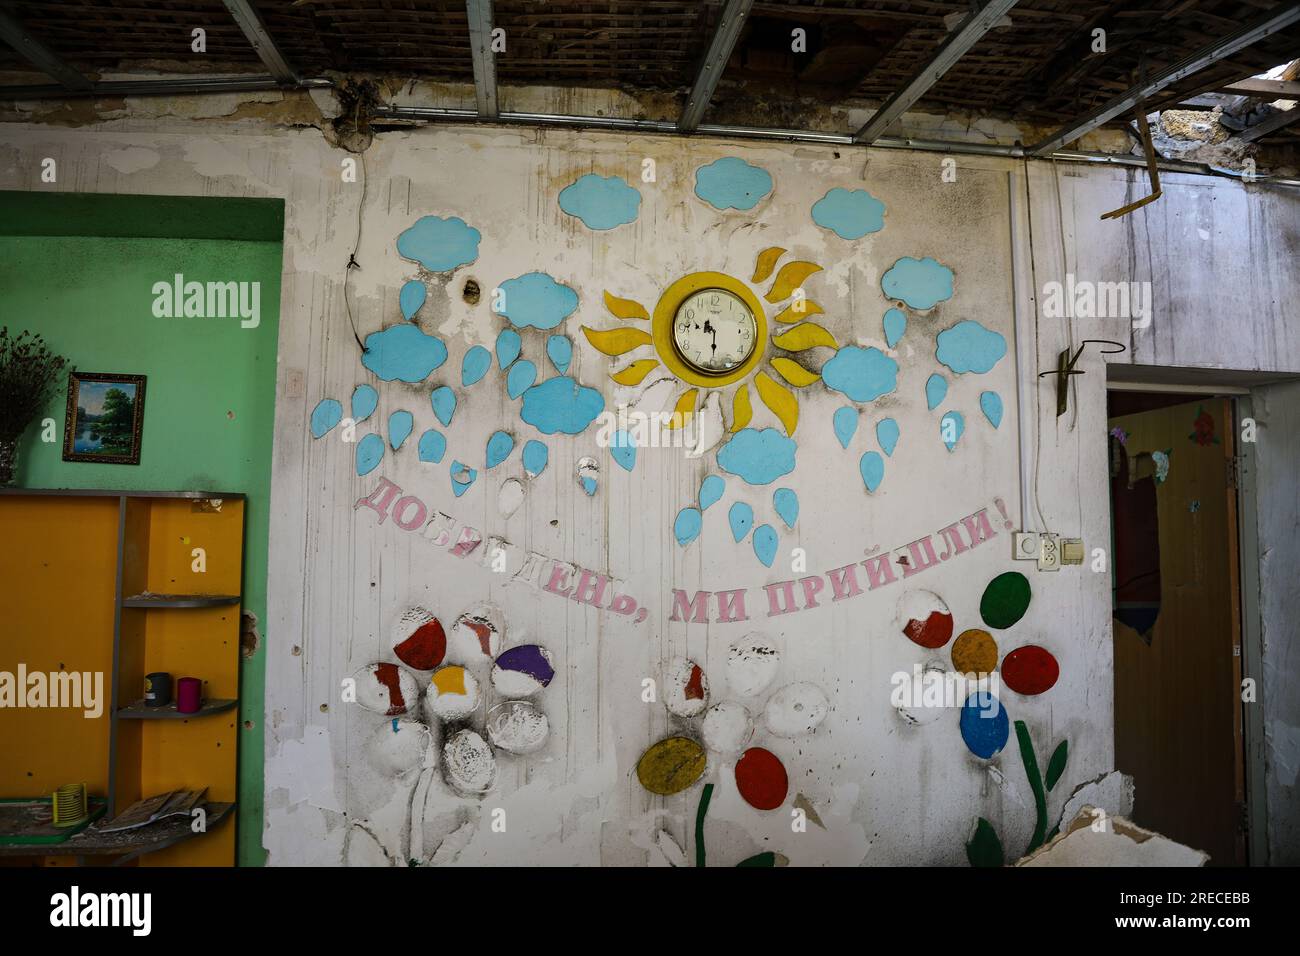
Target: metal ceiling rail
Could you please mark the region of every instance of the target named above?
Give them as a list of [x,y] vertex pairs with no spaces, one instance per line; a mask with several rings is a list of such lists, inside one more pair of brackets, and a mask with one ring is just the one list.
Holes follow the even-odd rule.
[[[1045,157],[1036,157],[1022,146],[924,139],[908,137],[879,137],[869,147],[1009,158],[1042,158],[1066,162],[1102,164],[1147,168],[1146,160],[1140,156],[1060,149]],[[667,135],[679,135],[681,131],[673,121],[612,117],[502,111],[495,122],[501,125],[529,126]],[[856,142],[853,135],[761,127],[701,123],[695,131],[700,135],[733,139],[751,139],[851,147],[865,145]],[[471,122],[477,117],[473,109],[408,106],[380,106],[373,111],[376,118],[423,122]],[[1161,159],[1157,165],[1160,170],[1243,180],[1243,173],[1205,164]],[[1253,183],[1300,187],[1300,180],[1261,176],[1247,180]]]
[[299,77],[268,32],[260,16],[249,0],[221,0],[238,25],[271,75],[281,86],[295,86],[299,81]]
[[877,139],[908,110],[973,46],[992,29],[1019,0],[990,0],[979,11],[972,11],[950,35],[926,64],[920,68],[906,84],[891,95],[882,106],[856,134],[853,140],[868,145]]
[[1030,154],[1041,157],[1049,155],[1094,129],[1131,110],[1139,103],[1166,88],[1247,47],[1300,21],[1300,3],[1290,3],[1279,11],[1267,13],[1232,33],[1205,46],[1110,100],[1061,129],[1046,139],[1027,148]]
[[680,132],[687,133],[696,131],[704,114],[708,107],[722,74],[739,38],[745,20],[755,0],[726,0],[705,56],[699,65],[693,85],[680,118],[676,125]]
[[65,63],[42,43],[29,34],[23,24],[4,11],[0,9],[0,38],[43,73],[58,81],[62,92],[90,89],[91,81]]
[[[287,89],[274,76],[261,74],[241,74],[229,76],[166,77],[141,80],[94,81],[87,88],[73,91],[55,85],[0,86],[0,102],[81,97],[101,98],[106,97],[183,95],[213,93],[252,92]],[[335,84],[330,78],[316,77],[299,79],[290,89],[334,88]]]
[[493,0],[466,0],[466,7],[471,48],[478,117],[483,120],[495,120],[499,112],[497,90],[495,56],[491,49],[493,26]]

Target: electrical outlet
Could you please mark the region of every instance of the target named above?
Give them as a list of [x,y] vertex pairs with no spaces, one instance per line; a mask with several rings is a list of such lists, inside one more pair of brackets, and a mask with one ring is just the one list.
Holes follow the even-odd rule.
[[1031,532],[1014,532],[1013,537],[1013,560],[1037,560],[1039,552],[1039,534]]
[[1060,535],[1049,533],[1043,533],[1039,538],[1038,571],[1059,571],[1061,566],[1060,547]]

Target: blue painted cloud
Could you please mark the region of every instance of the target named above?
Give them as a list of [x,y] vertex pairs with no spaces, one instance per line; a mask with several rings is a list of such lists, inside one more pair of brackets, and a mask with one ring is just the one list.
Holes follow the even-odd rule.
[[695,191],[698,197],[718,209],[731,209],[750,210],[772,190],[773,182],[769,172],[736,157],[726,157],[697,169]]
[[635,220],[639,212],[641,193],[619,177],[604,177],[594,174],[586,174],[560,192],[558,199],[561,210],[581,220],[589,228],[595,230],[608,230]]
[[448,352],[442,340],[426,334],[413,324],[402,324],[366,336],[362,364],[381,379],[387,381],[399,380],[410,383],[421,382],[445,362]]
[[855,240],[882,229],[885,205],[862,189],[850,190],[837,187],[830,190],[812,206],[812,219],[818,225],[835,233],[843,239]]
[[399,235],[397,242],[398,253],[404,258],[418,262],[431,272],[448,272],[476,260],[481,236],[478,230],[471,227],[458,217],[444,218],[433,216],[423,216],[413,225]]
[[604,409],[604,397],[595,389],[582,386],[573,378],[563,376],[553,378],[527,389],[524,393],[520,414],[521,419],[544,434],[561,433],[575,435],[586,429]]
[[956,373],[987,373],[1007,354],[1006,339],[1000,334],[986,328],[975,320],[965,320],[938,334],[936,356],[940,362]]
[[894,390],[897,386],[898,363],[874,347],[845,346],[825,363],[822,370],[823,381],[827,387],[840,392],[856,402],[872,401]]
[[518,328],[532,327],[545,330],[553,329],[578,307],[578,295],[572,288],[557,282],[548,273],[532,272],[506,281],[501,284],[501,306],[497,311]]
[[720,468],[752,485],[764,485],[794,471],[797,444],[774,427],[761,430],[746,428],[739,432],[717,451],[717,461]]
[[937,303],[951,298],[953,291],[953,272],[929,256],[921,259],[902,257],[882,276],[882,288],[887,298],[901,300],[914,309],[924,311],[934,307]]

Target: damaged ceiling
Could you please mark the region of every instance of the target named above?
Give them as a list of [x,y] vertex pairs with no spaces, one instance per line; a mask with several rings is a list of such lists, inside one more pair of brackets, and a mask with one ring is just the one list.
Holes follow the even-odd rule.
[[[1201,97],[1300,57],[1300,18],[1277,19],[1300,5],[1259,0],[993,0],[983,3],[870,0],[323,0],[0,0],[9,45],[0,44],[0,70],[17,83],[51,82],[31,75],[30,54],[13,36],[14,29],[90,81],[140,72],[267,74],[267,46],[275,49],[296,77],[372,74],[480,84],[480,115],[495,116],[495,84],[604,87],[676,97],[686,115],[701,92],[703,118],[742,115],[747,102],[761,100],[792,123],[818,102],[887,105],[912,83],[907,107],[935,113],[998,118],[1073,135],[1071,124],[1252,25],[1274,20],[1227,54],[1198,62],[1140,100],[1148,112],[1188,103],[1210,108]],[[488,30],[503,29],[505,48],[489,58],[494,75],[490,109],[484,110],[482,64],[476,76],[471,21],[478,15]],[[1274,128],[1255,138],[1262,144],[1300,142],[1294,123],[1274,121]],[[269,39],[258,54],[239,10],[251,10]],[[206,54],[190,52],[194,29],[206,30]],[[1127,124],[1133,112],[1128,108],[1091,126]],[[791,49],[795,30],[801,30],[806,49]],[[985,24],[971,23],[980,10],[992,13]],[[962,47],[945,61],[945,43]]]

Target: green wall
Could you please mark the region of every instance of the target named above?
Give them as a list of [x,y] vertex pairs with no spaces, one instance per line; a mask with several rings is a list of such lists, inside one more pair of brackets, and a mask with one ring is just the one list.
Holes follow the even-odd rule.
[[[36,332],[80,371],[141,374],[147,376],[140,465],[63,462],[62,445],[67,393],[65,376],[52,400],[20,441],[16,484],[24,487],[231,491],[247,493],[243,607],[257,616],[260,643],[256,654],[242,661],[239,769],[238,855],[241,865],[262,864],[263,740],[267,551],[284,204],[277,200],[219,200],[200,198],[0,193],[0,326]],[[238,318],[154,318],[152,286],[180,272],[189,281],[260,281],[260,325],[242,329]],[[54,443],[42,442],[40,420],[48,416],[58,423]]]

